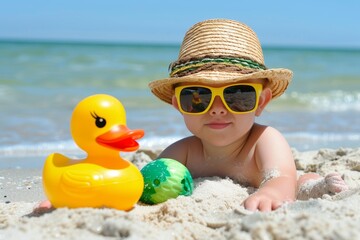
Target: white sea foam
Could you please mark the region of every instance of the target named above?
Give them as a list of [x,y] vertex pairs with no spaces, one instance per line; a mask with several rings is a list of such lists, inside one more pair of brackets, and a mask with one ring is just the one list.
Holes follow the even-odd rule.
[[302,132],[294,132],[290,133],[286,133],[284,134],[291,147],[295,148],[302,151],[307,150],[312,150],[322,148],[329,148],[350,147],[355,148],[359,147],[360,139],[360,133],[354,132],[343,133],[335,132],[320,133]]
[[[34,144],[20,144],[8,146],[0,146],[0,158],[12,157],[37,156],[46,156],[52,153],[56,152],[61,153],[65,155],[83,155],[85,154],[73,141],[69,140],[70,141],[46,142]],[[179,137],[167,137],[157,138],[153,137],[153,138],[142,139],[138,141],[141,149],[159,150],[163,149],[167,146],[181,138]]]
[[294,92],[286,93],[280,98],[274,101],[271,105],[272,109],[289,110],[294,109],[301,110],[318,111],[327,112],[325,111],[333,112],[356,111],[360,111],[360,92],[358,91],[348,92],[350,91],[344,91],[336,90],[338,91],[320,92],[310,92],[306,93]]
[[[46,156],[54,152],[56,152],[71,156],[82,156],[86,154],[72,141],[47,142],[34,144],[20,144],[8,146],[0,146],[0,158],[13,157],[20,157],[29,156],[33,157],[38,156]],[[360,133],[348,133],[344,134],[338,133],[318,133],[296,132],[292,133],[285,133],[285,138],[289,141],[290,145],[301,150],[305,150],[312,146],[318,148],[320,144],[327,144],[330,146],[336,144],[338,145],[335,147],[341,147],[341,143],[344,142],[352,146],[343,146],[346,147],[358,147],[358,143],[360,142]],[[153,137],[139,140],[140,148],[157,151],[162,150],[172,143],[182,138],[180,137]],[[304,146],[303,144],[309,145],[309,147]],[[128,153],[121,153],[126,155]]]

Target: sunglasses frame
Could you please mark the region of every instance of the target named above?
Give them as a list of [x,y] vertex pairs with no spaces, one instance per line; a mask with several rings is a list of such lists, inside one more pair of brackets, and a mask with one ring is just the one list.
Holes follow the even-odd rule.
[[[242,84],[236,83],[238,84],[225,85],[227,86],[219,87],[214,87],[203,85],[188,85],[176,86],[175,89],[175,94],[177,101],[178,107],[181,113],[185,114],[194,115],[199,115],[207,113],[211,107],[213,103],[216,96],[220,97],[224,105],[228,111],[234,114],[243,114],[252,112],[256,110],[259,102],[259,97],[264,86],[260,83],[240,83]],[[256,96],[256,100],[255,105],[252,109],[248,111],[238,112],[231,109],[226,102],[223,93],[225,89],[234,86],[250,86],[254,88]],[[188,112],[184,111],[180,102],[180,94],[182,90],[190,87],[200,87],[209,89],[211,92],[211,97],[210,101],[208,105],[205,109],[204,111],[195,113],[196,112]]]

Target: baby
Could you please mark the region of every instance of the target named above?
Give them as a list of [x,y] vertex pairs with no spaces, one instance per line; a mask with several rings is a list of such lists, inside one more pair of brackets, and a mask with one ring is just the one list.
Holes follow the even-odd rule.
[[320,197],[326,193],[336,193],[349,188],[338,173],[330,174],[324,178],[316,174],[305,174],[298,179],[292,152],[286,140],[280,132],[273,128],[255,123],[255,117],[260,116],[267,104],[273,99],[280,96],[286,89],[292,78],[292,72],[287,69],[268,69],[264,64],[262,49],[256,34],[247,26],[237,21],[218,19],[199,22],[189,29],[184,38],[180,51],[178,59],[170,65],[170,78],[154,81],[149,84],[151,90],[158,98],[172,105],[182,114],[186,126],[193,135],[180,140],[167,147],[158,157],[177,159],[187,167],[194,178],[214,176],[229,177],[240,183],[259,188],[256,192],[250,195],[243,203],[244,207],[249,210],[270,211],[276,209],[284,203],[294,201],[297,197],[302,200],[311,197]]

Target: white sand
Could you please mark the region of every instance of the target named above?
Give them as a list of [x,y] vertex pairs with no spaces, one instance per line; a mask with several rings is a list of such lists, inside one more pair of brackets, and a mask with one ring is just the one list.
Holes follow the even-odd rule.
[[[241,203],[254,189],[243,187],[229,179],[212,178],[196,179],[194,194],[189,197],[179,197],[157,205],[151,206],[139,204],[132,210],[127,212],[110,209],[59,209],[43,214],[35,214],[31,211],[37,203],[45,198],[42,190],[40,170],[0,170],[0,239],[84,239],[88,240],[97,239],[360,239],[360,148],[355,149],[341,149],[333,150],[327,149],[311,152],[294,152],[297,167],[300,173],[311,171],[324,175],[333,172],[342,173],[351,190],[332,196],[326,195],[321,198],[295,202],[270,213],[252,213],[242,208]],[[132,161],[141,167],[151,160],[144,152],[138,152],[132,156]]]

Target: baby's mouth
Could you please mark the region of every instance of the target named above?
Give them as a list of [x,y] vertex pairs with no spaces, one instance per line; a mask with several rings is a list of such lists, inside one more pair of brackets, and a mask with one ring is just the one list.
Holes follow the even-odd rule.
[[222,129],[227,127],[232,123],[226,122],[212,122],[205,125],[212,129]]

